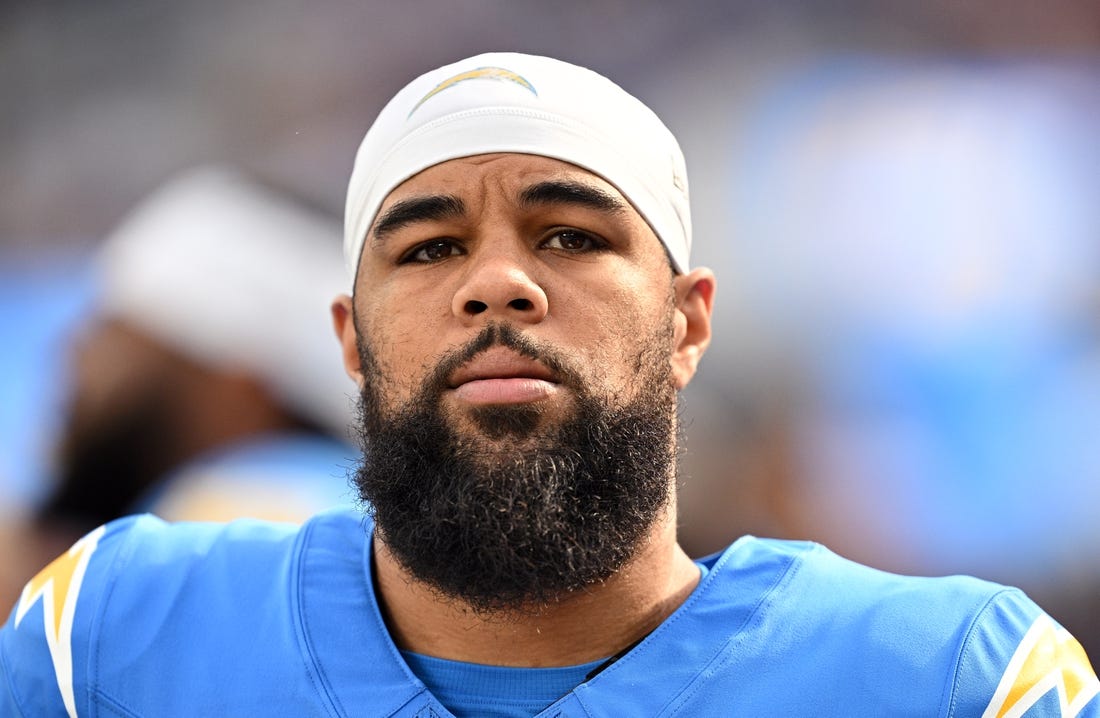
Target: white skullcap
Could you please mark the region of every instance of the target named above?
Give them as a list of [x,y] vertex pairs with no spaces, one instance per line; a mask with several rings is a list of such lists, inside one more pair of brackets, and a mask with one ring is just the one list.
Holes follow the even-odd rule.
[[469,58],[423,74],[403,88],[383,109],[360,145],[349,185],[345,218],[344,255],[353,280],[366,236],[385,197],[402,182],[426,168],[451,159],[488,153],[505,152],[539,155],[565,161],[597,174],[616,187],[653,229],[666,248],[676,271],[688,270],[691,229],[686,171],[683,155],[674,136],[648,107],[606,78],[588,69],[550,58],[513,53],[488,53]]
[[329,318],[329,303],[347,284],[339,245],[339,224],[309,212],[225,169],[202,167],[173,180],[139,204],[105,242],[100,253],[102,314],[123,320],[203,365],[247,371],[256,377],[287,407],[343,436],[351,416],[349,392],[353,387],[344,370]]

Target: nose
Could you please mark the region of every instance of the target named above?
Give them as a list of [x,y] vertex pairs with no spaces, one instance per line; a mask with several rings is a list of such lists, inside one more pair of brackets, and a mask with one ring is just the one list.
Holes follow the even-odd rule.
[[525,323],[539,323],[548,313],[548,301],[545,291],[516,258],[505,254],[499,254],[485,258],[471,257],[470,268],[453,298],[452,311],[464,324],[493,319],[508,319]]

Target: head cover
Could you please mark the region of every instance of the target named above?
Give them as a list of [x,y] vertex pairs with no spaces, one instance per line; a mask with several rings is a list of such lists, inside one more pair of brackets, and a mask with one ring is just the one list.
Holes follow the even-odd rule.
[[353,384],[347,379],[337,352],[333,352],[328,310],[332,298],[346,287],[339,246],[339,225],[222,168],[201,168],[177,177],[139,204],[104,243],[98,255],[101,286],[100,313],[122,320],[202,365],[242,371],[255,376],[286,407],[343,437],[351,415]]
[[691,232],[686,171],[683,155],[673,135],[650,109],[606,78],[590,70],[550,58],[513,53],[487,53],[454,63],[424,74],[403,88],[384,108],[360,145],[348,190],[344,239],[345,257],[351,276],[355,275],[366,236],[385,197],[403,181],[429,167],[451,159],[489,153],[506,152],[538,155],[565,161],[597,174],[616,187],[652,228],[665,247],[677,272],[688,269]]

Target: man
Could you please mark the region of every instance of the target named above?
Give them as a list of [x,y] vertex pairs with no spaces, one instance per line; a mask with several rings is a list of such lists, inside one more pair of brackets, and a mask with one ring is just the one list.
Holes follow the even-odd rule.
[[[0,601],[10,609],[24,583],[47,561],[86,532],[107,521],[140,510],[175,519],[224,520],[243,516],[295,521],[352,499],[346,476],[359,453],[343,439],[352,414],[351,383],[342,373],[338,355],[325,349],[330,330],[316,319],[345,283],[338,225],[281,193],[224,167],[199,167],[175,176],[138,204],[100,246],[94,258],[96,294],[72,349],[65,410],[48,494],[32,516],[3,522],[4,536],[15,535],[2,559],[6,584]],[[300,281],[285,281],[292,272]]]
[[[339,502],[347,487],[344,477],[356,454],[343,440],[351,414],[351,384],[339,374],[339,363],[321,346],[325,336],[315,317],[343,284],[337,225],[284,193],[226,167],[204,166],[179,173],[138,204],[103,243],[96,257],[100,290],[92,318],[75,343],[71,399],[60,444],[57,486],[42,512],[43,518],[78,522],[82,533],[134,509],[153,510],[170,519],[229,519],[240,515],[296,521]],[[251,479],[259,471],[267,472],[266,485]]]
[[169,526],[151,518],[127,519],[94,531],[32,581],[0,638],[6,706],[43,715],[74,715],[655,716],[862,716],[1099,715],[1098,682],[1078,644],[1020,592],[972,579],[912,579],[875,572],[811,544],[742,538],[721,555],[693,562],[677,547],[673,490],[677,430],[676,392],[690,381],[709,340],[714,278],[710,270],[688,267],[690,228],[683,161],[674,139],[650,111],[609,81],[589,71],[550,59],[505,53],[476,56],[415,79],[388,104],[364,139],[350,183],[345,241],[354,290],[332,306],[345,364],[362,389],[362,435],[368,451],[356,479],[369,514],[325,513],[299,529],[262,523]]

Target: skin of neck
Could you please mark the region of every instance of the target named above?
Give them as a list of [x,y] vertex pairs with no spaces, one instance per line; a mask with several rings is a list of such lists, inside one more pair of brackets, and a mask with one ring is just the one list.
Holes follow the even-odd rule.
[[564,596],[552,603],[492,614],[477,613],[459,600],[443,597],[407,573],[390,553],[380,535],[374,535],[373,551],[375,588],[392,638],[400,649],[444,659],[507,667],[546,667],[576,665],[608,658],[647,635],[684,602],[700,580],[700,570],[680,547],[676,538],[676,508],[674,498],[643,540],[632,560],[603,582]]

